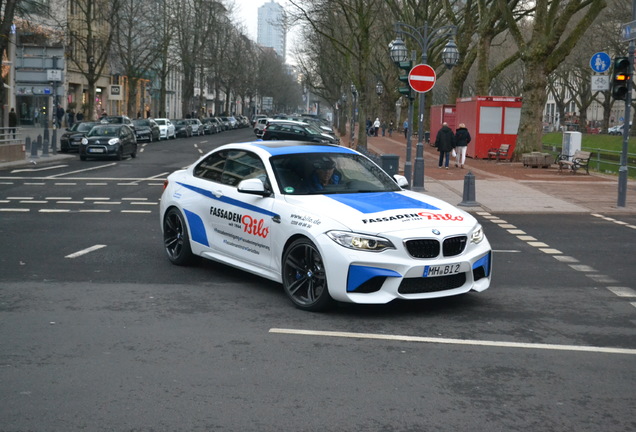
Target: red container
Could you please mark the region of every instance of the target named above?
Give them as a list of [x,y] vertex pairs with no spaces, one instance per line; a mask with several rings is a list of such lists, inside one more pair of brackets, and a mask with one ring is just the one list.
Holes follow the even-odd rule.
[[472,138],[467,149],[467,157],[487,159],[489,149],[498,148],[503,144],[509,144],[510,148],[507,159],[511,158],[514,152],[520,119],[522,97],[488,96],[479,96],[475,97],[457,99],[456,108],[456,125],[465,124]]

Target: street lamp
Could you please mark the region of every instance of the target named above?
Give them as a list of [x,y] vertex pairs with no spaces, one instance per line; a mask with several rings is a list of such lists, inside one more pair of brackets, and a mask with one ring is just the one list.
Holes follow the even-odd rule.
[[375,90],[377,95],[380,96],[383,94],[384,90],[383,83],[382,85],[381,81],[378,81],[376,85]]
[[[427,64],[427,53],[429,45],[443,38],[450,38],[442,53],[442,59],[447,68],[449,69],[456,65],[459,59],[459,53],[457,47],[450,37],[455,36],[457,28],[452,25],[440,27],[436,29],[429,29],[427,21],[422,28],[416,28],[408,24],[400,22],[395,22],[394,27],[397,34],[397,38],[389,44],[389,48],[391,57],[394,62],[398,60],[405,61],[407,57],[407,51],[401,36],[404,34],[411,36],[419,45],[422,52],[421,59],[422,64]],[[419,96],[418,131],[418,141],[416,149],[416,154],[413,184],[414,189],[424,189],[424,161],[423,157],[424,149],[423,145],[424,133],[424,115],[426,99],[426,92],[421,92]],[[407,144],[407,163],[410,163],[410,155],[408,141]]]

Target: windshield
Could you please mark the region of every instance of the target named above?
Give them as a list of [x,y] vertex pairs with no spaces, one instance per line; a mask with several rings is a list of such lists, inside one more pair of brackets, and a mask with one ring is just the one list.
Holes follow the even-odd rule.
[[106,136],[115,137],[119,136],[120,127],[108,125],[99,125],[91,129],[87,136],[91,137],[94,136]]
[[94,123],[76,123],[71,129],[72,131],[85,132],[92,130],[90,129],[96,124]]
[[133,124],[136,126],[150,126],[150,124],[148,120],[133,120]]
[[160,119],[156,119],[158,120],[155,120],[158,125],[164,125],[166,124],[165,120]]
[[271,163],[281,193],[298,195],[315,194],[336,194],[396,191],[401,190],[394,180],[375,164],[365,157],[357,154],[337,153],[308,153],[304,154],[292,154],[275,156],[271,158]]

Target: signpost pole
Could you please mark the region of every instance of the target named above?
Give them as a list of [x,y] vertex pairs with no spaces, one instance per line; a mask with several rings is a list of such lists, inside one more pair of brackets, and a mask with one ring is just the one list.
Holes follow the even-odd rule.
[[[628,52],[629,64],[629,73],[630,79],[627,83],[627,92],[625,100],[625,120],[623,130],[623,139],[621,157],[621,164],[619,170],[617,207],[626,207],[626,196],[628,181],[628,169],[627,165],[628,149],[628,142],[630,133],[632,92],[632,86],[634,67],[634,61],[635,45],[634,38],[629,34],[628,36],[630,40]],[[632,20],[636,20],[636,0],[632,0]]]

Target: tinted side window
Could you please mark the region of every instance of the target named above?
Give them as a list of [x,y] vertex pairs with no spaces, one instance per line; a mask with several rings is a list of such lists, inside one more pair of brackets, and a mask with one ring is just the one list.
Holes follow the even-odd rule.
[[229,152],[225,165],[221,181],[226,185],[235,186],[242,180],[251,178],[262,177],[265,182],[266,178],[266,174],[264,165],[258,156],[250,152],[244,151],[234,150]]
[[195,168],[193,173],[195,177],[198,177],[217,182],[221,182],[222,177],[228,152],[225,151],[212,154],[200,162]]

